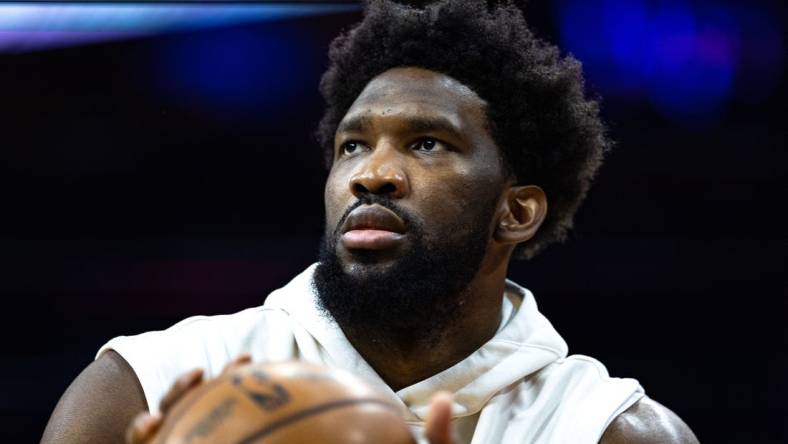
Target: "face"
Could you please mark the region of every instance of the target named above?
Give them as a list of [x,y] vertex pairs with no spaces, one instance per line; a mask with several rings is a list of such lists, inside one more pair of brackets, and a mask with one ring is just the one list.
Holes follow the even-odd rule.
[[[408,222],[421,224],[429,241],[453,236],[457,221],[468,220],[483,199],[497,198],[502,186],[502,170],[498,150],[487,129],[484,103],[473,91],[445,75],[418,68],[398,68],[387,71],[370,82],[340,122],[335,138],[334,160],[325,188],[326,234],[337,237],[337,253],[347,273],[355,274],[374,269],[383,270],[407,254],[414,246],[407,226],[374,206],[360,205],[367,198],[384,197],[413,219]],[[348,215],[355,219],[348,227]]]
[[[496,210],[505,182],[499,152],[486,127],[485,103],[474,92],[450,77],[420,68],[396,68],[383,73],[368,84],[340,122],[335,137],[334,161],[325,188],[326,231],[315,281],[325,308],[341,323],[356,325],[374,317],[377,330],[389,315],[397,317],[393,322],[408,329],[418,328],[413,312],[423,313],[434,324],[439,311],[449,318],[460,294],[477,273],[490,241]],[[342,319],[342,310],[357,311],[354,318]],[[378,309],[377,315],[367,312]]]

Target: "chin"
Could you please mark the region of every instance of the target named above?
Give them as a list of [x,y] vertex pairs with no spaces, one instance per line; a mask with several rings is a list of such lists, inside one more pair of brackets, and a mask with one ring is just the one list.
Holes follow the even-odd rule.
[[349,276],[360,278],[371,275],[376,275],[385,274],[396,267],[398,263],[398,258],[392,256],[392,254],[374,250],[356,250],[352,252],[346,252],[340,258],[340,262],[343,272]]

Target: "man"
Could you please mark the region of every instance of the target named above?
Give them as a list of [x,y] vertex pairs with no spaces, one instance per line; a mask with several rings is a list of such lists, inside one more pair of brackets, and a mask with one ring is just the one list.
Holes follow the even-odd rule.
[[[567,345],[537,309],[532,293],[505,278],[511,257],[530,259],[548,244],[563,239],[609,144],[595,102],[585,99],[578,62],[560,57],[556,48],[532,37],[519,10],[508,2],[442,1],[418,8],[380,0],[369,5],[363,21],[331,44],[331,65],[320,83],[328,108],[317,132],[331,170],[325,188],[326,228],[318,262],[268,297],[264,305],[232,315],[190,318],[165,331],[113,339],[100,350],[96,360],[74,382],[55,409],[43,442],[120,442],[127,425],[139,412],[164,413],[177,395],[200,381],[203,373],[214,376],[237,355],[249,353],[254,361],[299,359],[345,368],[378,385],[407,409],[406,420],[422,443],[494,443],[533,442],[674,443],[697,442],[689,428],[672,412],[645,396],[636,380],[609,377],[604,367],[592,358],[567,355]],[[132,430],[131,442],[155,429],[158,419],[141,415]]]

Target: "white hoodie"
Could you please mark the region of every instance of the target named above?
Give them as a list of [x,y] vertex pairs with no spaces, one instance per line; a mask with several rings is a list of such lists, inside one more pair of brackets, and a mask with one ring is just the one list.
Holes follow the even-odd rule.
[[298,359],[347,370],[377,386],[403,407],[408,422],[420,443],[426,443],[422,434],[430,398],[439,389],[454,393],[453,424],[461,443],[596,443],[612,420],[642,397],[644,393],[637,380],[611,378],[602,364],[592,358],[579,355],[567,356],[567,344],[538,310],[532,293],[509,280],[503,300],[502,322],[494,337],[473,353],[450,368],[397,392],[392,391],[351,345],[334,321],[323,316],[317,307],[312,281],[315,263],[282,288],[271,293],[261,307],[252,308],[230,315],[190,317],[165,330],[114,338],[100,349],[97,356],[109,349],[115,350],[130,364],[140,381],[151,412],[156,413],[160,400],[178,376],[195,367],[205,368],[207,378],[218,375],[226,364],[241,353],[251,353],[254,362]]

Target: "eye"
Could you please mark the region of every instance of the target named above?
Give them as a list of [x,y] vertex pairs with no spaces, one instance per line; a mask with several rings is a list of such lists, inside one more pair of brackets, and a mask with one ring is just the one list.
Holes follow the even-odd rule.
[[341,145],[340,150],[342,155],[351,155],[360,150],[360,144],[356,142],[347,142]]
[[440,144],[437,140],[430,138],[426,138],[417,142],[413,147],[415,149],[425,151],[433,151],[438,148]]

